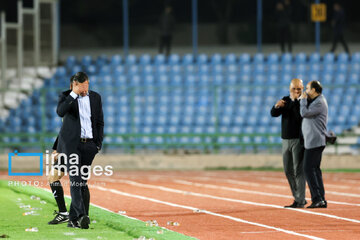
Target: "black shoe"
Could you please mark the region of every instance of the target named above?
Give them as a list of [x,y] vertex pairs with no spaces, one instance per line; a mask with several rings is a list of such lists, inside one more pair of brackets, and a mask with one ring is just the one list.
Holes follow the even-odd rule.
[[54,219],[52,221],[48,222],[49,225],[60,224],[60,223],[64,223],[69,221],[69,216],[67,215],[62,214],[56,211],[54,211],[54,215],[56,215]]
[[305,203],[302,204],[295,201],[290,205],[284,206],[284,208],[305,208],[303,207],[307,204],[306,200]]
[[74,228],[80,228],[78,221],[69,221],[67,225],[67,227]]
[[89,228],[90,220],[88,216],[86,215],[82,216],[78,221],[80,226],[80,228],[84,229],[88,229]]
[[317,201],[319,202],[314,202],[309,206],[306,208],[327,208],[327,202],[325,201]]

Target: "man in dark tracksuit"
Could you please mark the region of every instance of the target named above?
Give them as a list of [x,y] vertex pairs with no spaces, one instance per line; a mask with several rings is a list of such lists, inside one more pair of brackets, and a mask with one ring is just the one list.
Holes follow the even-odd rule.
[[282,150],[284,171],[288,180],[295,201],[290,205],[284,207],[290,208],[303,208],[307,202],[305,199],[305,181],[303,171],[303,154],[304,150],[301,132],[301,126],[302,118],[300,114],[300,103],[298,99],[300,96],[303,89],[303,84],[301,79],[292,79],[290,86],[290,95],[284,97],[275,104],[271,110],[271,116],[274,117],[282,116]]

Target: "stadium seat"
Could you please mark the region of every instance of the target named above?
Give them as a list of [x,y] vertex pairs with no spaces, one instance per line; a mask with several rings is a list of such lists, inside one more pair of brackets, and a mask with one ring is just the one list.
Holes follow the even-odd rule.
[[81,65],[84,67],[86,67],[92,64],[92,57],[88,55],[87,55],[83,57],[82,57],[81,61]]
[[351,62],[354,63],[360,63],[360,52],[356,52],[352,54],[351,58]]
[[145,55],[141,55],[139,59],[140,64],[143,65],[147,65],[151,64],[151,56],[148,54],[143,54]]
[[338,55],[337,58],[337,62],[340,63],[347,63],[349,58],[349,57],[347,53],[342,53]]
[[306,58],[307,58],[306,54],[301,52],[301,53],[296,54],[295,59],[295,63],[298,64],[302,64],[306,63]]
[[122,62],[122,57],[119,55],[114,55],[111,57],[110,64],[112,67],[116,67],[120,65]]
[[270,64],[274,64],[278,63],[279,57],[276,53],[272,53],[268,55],[267,59],[267,63]]
[[263,54],[259,53],[258,53],[254,55],[253,60],[254,63],[263,63],[264,62],[264,58]]
[[137,60],[135,55],[131,54],[130,53],[127,57],[126,55],[125,62],[126,64],[130,66],[134,66],[132,65],[136,64],[136,62]]
[[309,58],[310,64],[316,63],[320,63],[321,57],[319,53],[312,53],[310,56],[310,60]]
[[333,53],[326,53],[323,58],[324,63],[333,63],[335,58],[335,57]]
[[291,64],[292,62],[292,54],[288,53],[284,53],[283,55],[282,53],[281,59],[281,63],[284,64]]
[[239,63],[242,64],[249,64],[251,60],[251,56],[249,54],[243,53],[245,54],[241,54],[239,57]]
[[205,54],[200,54],[196,57],[198,58],[196,59],[198,64],[207,64],[208,60],[207,55]]
[[237,58],[235,54],[227,54],[225,57],[225,64],[236,64],[237,62]]
[[189,65],[194,63],[194,56],[191,54],[185,54],[182,59],[182,63],[185,65]]

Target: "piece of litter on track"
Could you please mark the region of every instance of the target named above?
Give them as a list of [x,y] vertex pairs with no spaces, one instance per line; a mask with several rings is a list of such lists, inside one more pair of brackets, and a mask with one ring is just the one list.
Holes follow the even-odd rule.
[[169,221],[168,220],[167,225],[172,226],[179,226],[181,225],[177,222]]
[[26,228],[25,231],[28,232],[38,232],[38,228],[36,227],[32,227],[30,228]]
[[201,213],[205,211],[200,209],[196,209],[192,211],[195,213]]
[[76,234],[72,232],[64,232],[63,234],[67,236],[73,236]]
[[150,226],[150,227],[154,226],[158,226],[158,224],[156,220],[149,220],[147,221],[146,222],[146,226]]

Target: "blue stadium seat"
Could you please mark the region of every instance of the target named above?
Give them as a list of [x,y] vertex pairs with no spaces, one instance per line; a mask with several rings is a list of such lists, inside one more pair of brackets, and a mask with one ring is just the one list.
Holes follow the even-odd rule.
[[116,67],[120,65],[121,65],[122,61],[122,57],[119,55],[114,55],[111,57],[110,64],[112,67]]
[[335,58],[335,57],[333,53],[326,53],[323,58],[324,63],[333,63]]
[[198,64],[207,64],[208,60],[208,58],[206,54],[200,54],[196,57],[198,58],[196,59]]
[[245,54],[241,54],[239,57],[239,63],[242,64],[249,64],[251,60],[251,56],[249,54],[243,53]]
[[215,54],[211,56],[211,61],[210,59],[211,64],[215,65],[218,64],[222,64],[222,55],[218,53]]
[[199,74],[208,74],[209,72],[209,66],[206,64],[202,64],[198,66],[198,70]]
[[155,54],[154,60],[154,64],[156,65],[165,64],[165,55],[161,54],[157,54],[156,56]]
[[268,55],[267,59],[267,63],[270,64],[278,63],[279,57],[276,53],[272,53]]
[[225,63],[228,64],[236,64],[237,62],[237,58],[235,54],[227,54],[225,57]]
[[347,63],[349,58],[349,57],[347,53],[342,53],[338,55],[337,58],[337,62],[340,63]]
[[99,75],[102,76],[111,74],[111,70],[109,66],[105,65],[103,67],[102,65],[99,69]]
[[306,57],[307,59],[306,53],[301,52],[301,53],[296,54],[295,59],[295,63],[298,64],[305,64],[306,62]]
[[134,54],[130,54],[126,56],[125,63],[128,65],[132,65],[136,64],[136,62],[137,60],[135,55]]
[[75,56],[69,56],[68,58],[67,56],[66,62],[65,64],[67,68],[69,68],[77,64],[77,61]]
[[185,54],[182,59],[182,63],[185,65],[193,64],[194,62],[194,56],[191,54]]
[[253,62],[256,63],[263,63],[264,61],[264,55],[261,53],[256,53],[253,58]]
[[108,60],[107,56],[103,54],[104,55],[101,55],[97,57],[95,65],[99,66],[103,66],[107,64],[108,64]]
[[293,65],[291,64],[283,64],[281,68],[282,70],[283,75],[284,73],[287,74],[292,74],[293,69]]
[[147,65],[151,64],[151,56],[148,54],[144,54],[140,56],[139,61],[141,65]]
[[83,57],[81,61],[81,65],[84,67],[86,67],[92,64],[92,57],[88,55],[87,55]]
[[274,73],[274,74],[278,73],[279,69],[279,65],[277,64],[270,64],[268,67],[268,72],[270,73]]
[[353,63],[360,63],[360,52],[356,52],[352,54],[351,61]]
[[345,84],[346,82],[346,75],[344,74],[339,73],[341,74],[337,74],[334,79],[335,82],[333,83],[338,84]]
[[349,84],[358,84],[360,83],[359,79],[359,75],[358,74],[354,74],[354,73],[350,75],[349,78]]
[[292,54],[288,53],[284,53],[283,55],[282,53],[281,59],[281,63],[284,64],[291,64],[292,62]]
[[316,63],[320,63],[321,59],[321,57],[319,53],[312,53],[310,56],[310,60],[309,58],[310,64]]
[[171,65],[178,64],[180,64],[180,56],[177,54],[171,54],[168,59],[168,63]]
[[338,63],[337,66],[337,73],[344,73],[346,74],[348,70],[348,67],[346,63]]

